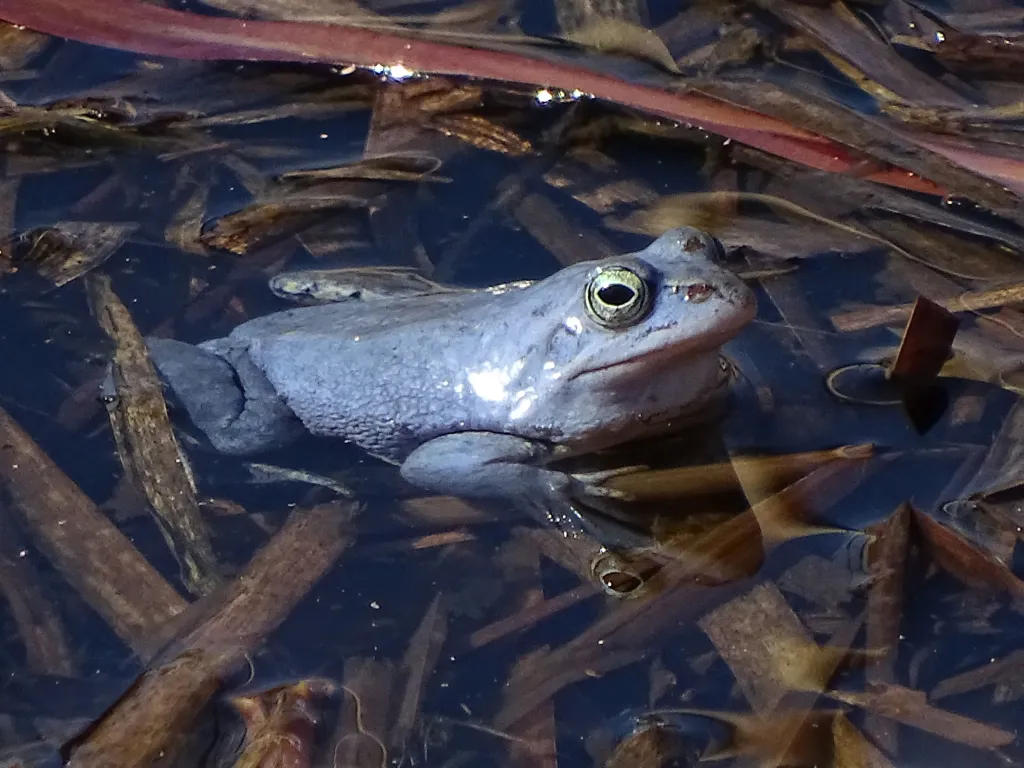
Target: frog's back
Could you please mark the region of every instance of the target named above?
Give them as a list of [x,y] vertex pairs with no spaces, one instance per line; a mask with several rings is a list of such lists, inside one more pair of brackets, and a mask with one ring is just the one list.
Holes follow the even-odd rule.
[[464,311],[485,303],[488,296],[486,292],[467,291],[463,293],[398,297],[371,301],[352,300],[290,309],[250,320],[236,327],[229,336],[234,340],[266,339],[274,336],[297,335],[335,335],[346,334],[367,336],[398,331],[404,327],[432,321],[449,319]]
[[385,459],[397,461],[425,440],[455,430],[497,428],[503,418],[497,407],[488,408],[468,391],[469,361],[478,361],[482,349],[502,350],[509,331],[486,291],[440,296],[409,297],[371,302],[349,302],[300,308],[252,320],[236,328],[229,337],[234,346],[244,345],[252,361],[263,371],[275,389],[311,433],[344,438]]

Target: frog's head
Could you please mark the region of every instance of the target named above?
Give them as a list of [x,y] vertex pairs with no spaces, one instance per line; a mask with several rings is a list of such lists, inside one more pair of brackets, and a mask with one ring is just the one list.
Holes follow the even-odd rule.
[[547,371],[534,379],[545,390],[535,402],[532,416],[552,426],[552,436],[564,440],[592,436],[602,430],[626,429],[626,421],[667,419],[700,401],[720,380],[719,349],[755,318],[756,304],[753,292],[741,279],[715,262],[721,248],[711,236],[692,227],[668,231],[640,252],[573,265],[528,289],[558,322],[546,335],[542,353]]
[[566,323],[592,337],[587,347],[564,372],[566,377],[609,378],[631,377],[708,352],[714,352],[740,332],[756,315],[756,302],[753,292],[741,279],[715,262],[721,248],[710,235],[690,227],[667,231],[644,250],[634,254],[609,258],[593,264],[584,277],[578,310],[566,317]]

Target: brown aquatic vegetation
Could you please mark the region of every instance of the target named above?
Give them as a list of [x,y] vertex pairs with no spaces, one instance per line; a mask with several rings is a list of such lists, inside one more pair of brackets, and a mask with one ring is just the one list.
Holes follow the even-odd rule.
[[57,0],[21,4],[20,0],[7,0],[0,10],[6,20],[53,34],[77,37],[96,43],[159,55],[168,53],[185,58],[258,59],[322,61],[368,66],[400,64],[410,70],[508,81],[511,72],[519,72],[515,80],[570,91],[575,89],[655,114],[700,124],[703,128],[768,151],[777,152],[824,170],[844,171],[857,166],[859,176],[933,192],[941,189],[903,172],[867,167],[863,161],[854,161],[843,147],[803,129],[696,94],[674,93],[611,78],[592,71],[496,50],[478,53],[471,49],[359,27],[309,24],[304,22],[242,21],[226,18],[207,18],[128,0],[108,0],[103,4],[86,7]]
[[[760,584],[744,594],[715,609],[700,619],[698,624],[713,643],[720,656],[729,666],[750,706],[760,715],[768,716],[796,691],[820,693],[825,690],[838,665],[850,652],[848,643],[841,647],[831,644],[821,648],[773,584]],[[840,631],[847,636],[860,626],[857,621]]]
[[[866,647],[877,654],[866,663],[866,679],[870,684],[894,682],[904,604],[905,574],[909,543],[912,511],[909,505],[902,504],[884,521],[876,524],[867,530],[870,541],[867,552],[867,570],[870,580],[866,618]],[[898,733],[891,723],[873,713],[868,713],[865,722],[865,730],[892,755],[898,752]]]
[[148,668],[111,708],[63,748],[71,766],[89,766],[102,756],[117,755],[124,765],[144,764],[163,753],[177,750],[205,702],[220,688],[224,678],[258,648],[316,582],[332,566],[350,542],[348,524],[355,505],[331,504],[308,510],[295,510],[280,531],[252,558],[243,571],[217,591],[190,606],[175,629],[175,635],[160,651]]
[[176,754],[187,735],[197,712],[216,692],[226,666],[234,657],[233,652],[222,648],[216,650],[196,649],[155,665],[136,680],[120,699],[99,719],[62,747],[65,764],[79,768],[100,764],[146,765],[163,754]]
[[11,258],[11,269],[29,268],[55,286],[59,287],[79,278],[100,266],[116,252],[138,227],[128,223],[81,222],[60,222],[41,231],[27,234],[31,244],[23,254]]
[[0,465],[0,480],[12,500],[12,507],[18,513],[36,544],[71,586],[77,590],[123,641],[138,652],[152,651],[154,641],[167,630],[167,623],[183,611],[187,604],[141,554],[124,534],[109,521],[6,412],[0,411],[0,442],[6,458]]
[[[964,292],[958,296],[938,299],[937,303],[952,312],[976,312],[980,310],[997,308],[1024,301],[1024,285],[1016,283],[998,287]],[[838,313],[832,316],[831,320],[836,329],[842,331],[856,331],[881,325],[900,323],[908,319],[915,304],[903,304],[896,306],[886,306],[870,307]]]
[[859,445],[819,451],[773,456],[736,456],[721,464],[686,467],[630,473],[610,478],[606,485],[628,494],[631,499],[652,499],[682,497],[722,491],[735,486],[737,473],[758,473],[766,486],[783,485],[829,462],[836,460],[860,460],[872,455],[872,445]]
[[90,280],[88,287],[99,324],[115,343],[111,376],[117,394],[109,398],[107,407],[112,429],[126,477],[144,492],[149,500],[159,528],[180,566],[182,580],[195,596],[209,593],[221,583],[221,576],[208,531],[200,511],[190,467],[174,435],[157,374],[149,358],[144,341],[124,305],[113,291],[108,278],[98,277]]
[[[510,730],[508,742],[509,757],[513,765],[526,767],[539,766],[546,768],[555,768],[558,764],[558,724],[554,703],[550,701],[539,706]],[[543,588],[541,552],[532,546],[527,538],[511,540],[510,545],[518,550],[515,554],[517,571],[526,581],[519,597],[520,608],[519,615],[529,612],[535,606],[543,603]],[[523,656],[519,663],[528,665],[530,655]],[[492,635],[491,640],[498,639]]]
[[857,706],[892,719],[897,722],[921,729],[950,740],[980,749],[993,749],[1010,744],[1016,738],[1014,733],[929,705],[925,693],[894,685],[876,685],[863,692],[831,692],[831,696],[838,700]]
[[387,732],[397,672],[394,663],[386,659],[348,657],[345,662],[341,690],[344,698],[337,722],[329,741],[329,753],[335,765],[346,765],[355,768],[379,768],[387,763],[389,755]]
[[23,558],[26,544],[10,512],[0,503],[0,530],[4,530],[0,542],[0,592],[7,603],[21,642],[24,646],[26,663],[32,672],[72,677],[78,672],[66,626],[48,592],[44,589],[38,570],[30,559]]
[[402,666],[405,681],[396,718],[389,735],[390,743],[394,745],[405,745],[420,714],[421,701],[424,695],[424,688],[433,672],[443,645],[447,638],[447,618],[442,594],[438,593],[429,606],[418,628],[411,638]]
[[898,381],[905,386],[930,384],[937,377],[950,355],[953,342],[959,327],[959,319],[939,304],[921,296],[916,301],[906,324],[896,356],[887,370],[887,376]]
[[1024,651],[1016,650],[1001,658],[989,660],[983,665],[949,677],[939,682],[930,693],[930,697],[935,700],[958,695],[985,687],[992,686],[996,689],[994,698],[1010,701],[1019,700],[1022,682],[1024,682]]
[[257,694],[231,697],[231,702],[245,722],[246,734],[242,752],[234,763],[235,768],[308,768],[311,764],[317,721],[317,699],[333,692],[333,685],[315,680],[277,688]]
[[976,586],[1004,590],[1016,599],[1024,598],[1024,582],[1009,569],[1006,564],[975,546],[946,526],[915,509],[914,514],[914,524],[931,556],[939,565],[967,583]]
[[[708,609],[709,605],[721,602],[728,590],[742,590],[744,581],[731,585],[725,590],[699,587],[693,583],[710,562],[730,562],[738,569],[754,573],[762,561],[757,506],[755,509],[711,530],[694,550],[702,555],[666,564],[653,582],[649,599],[629,601],[613,606],[606,614],[571,641],[546,653],[522,678],[509,681],[505,704],[494,722],[498,728],[513,724],[560,689],[587,677],[592,672],[607,671],[635,660],[652,636],[659,634]],[[817,469],[760,505],[761,511],[789,509],[792,517],[798,520],[844,495],[863,480],[863,473],[854,473],[852,469],[863,469],[864,462],[833,462]]]
[[[832,732],[834,747],[834,755],[835,765],[853,768],[896,768],[882,750],[851,723],[845,715],[839,715],[834,718]],[[887,753],[892,754],[896,750],[887,746]]]

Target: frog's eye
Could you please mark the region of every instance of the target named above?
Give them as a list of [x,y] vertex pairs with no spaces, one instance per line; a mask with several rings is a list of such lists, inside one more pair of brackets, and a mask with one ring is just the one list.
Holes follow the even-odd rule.
[[614,552],[602,552],[591,561],[591,574],[597,580],[608,595],[618,598],[629,598],[641,596],[644,592],[647,585],[656,570],[651,564],[641,561],[632,561]]
[[592,277],[586,288],[585,297],[585,307],[591,318],[601,326],[612,329],[624,328],[634,324],[651,310],[651,295],[646,281],[634,271],[625,267],[617,266],[601,270]]

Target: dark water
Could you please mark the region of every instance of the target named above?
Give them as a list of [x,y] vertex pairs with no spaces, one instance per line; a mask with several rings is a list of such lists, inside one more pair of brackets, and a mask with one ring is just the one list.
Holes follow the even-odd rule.
[[[14,230],[24,233],[65,220],[117,221],[138,225],[128,241],[95,271],[105,275],[143,333],[159,330],[190,342],[222,335],[243,319],[293,306],[266,290],[266,278],[286,267],[419,263],[403,246],[416,241],[447,283],[472,287],[547,276],[561,265],[514,212],[526,194],[548,198],[574,231],[596,233],[621,252],[642,248],[651,237],[609,226],[607,218],[548,184],[570,156],[592,188],[633,181],[663,196],[708,189],[707,158],[719,145],[683,134],[653,137],[626,131],[544,147],[544,135],[563,119],[592,125],[614,113],[596,103],[528,109],[526,100],[494,107],[493,117],[544,148],[527,159],[478,149],[432,133],[448,183],[373,183],[373,206],[340,207],[315,219],[323,242],[345,243],[321,253],[290,236],[239,256],[220,250],[189,254],[169,242],[164,233],[193,190],[206,189],[205,225],[248,204],[253,196],[226,157],[243,158],[250,173],[266,182],[282,171],[359,161],[371,118],[368,98],[342,112],[197,128],[206,149],[176,153],[146,141],[114,147],[62,129],[7,140],[8,181],[17,180]],[[423,689],[417,726],[389,760],[408,765],[525,765],[540,761],[509,755],[509,735],[485,729],[502,706],[513,664],[542,647],[560,648],[622,602],[599,594],[474,650],[471,633],[521,609],[528,590],[549,599],[579,586],[581,576],[534,553],[531,565],[513,531],[536,524],[515,509],[483,504],[484,520],[462,525],[417,521],[400,503],[417,492],[398,482],[396,469],[343,445],[311,440],[272,459],[289,467],[332,475],[366,499],[353,545],[252,656],[253,680],[240,673],[201,714],[180,764],[212,764],[236,722],[226,698],[306,678],[344,679],[346,659],[362,657],[400,661],[431,600],[443,593],[447,635]],[[878,247],[860,254],[822,253],[799,261],[796,273],[751,281],[759,293],[759,320],[728,350],[742,373],[735,401],[719,436],[732,453],[779,454],[870,442],[885,449],[868,479],[814,513],[815,523],[858,530],[885,518],[905,500],[927,514],[963,492],[1016,404],[1016,395],[989,382],[955,379],[945,384],[950,402],[979,404],[980,416],[964,419],[951,407],[925,435],[916,431],[899,407],[871,407],[837,401],[824,386],[829,369],[893,352],[899,338],[886,326],[842,335],[829,326],[828,315],[853,302],[895,304],[915,298],[907,285],[893,287],[890,256]],[[0,404],[183,596],[178,567],[139,495],[118,494],[123,474],[105,411],[94,394],[113,348],[91,312],[83,278],[52,289],[28,266],[0,281]],[[60,676],[33,669],[13,610],[0,609],[0,755],[56,733],[64,737],[108,707],[143,668],[138,660],[48,561],[5,498],[5,553],[29,563],[72,644],[75,674]],[[633,662],[564,686],[552,698],[559,766],[589,765],[630,727],[630,717],[656,707],[750,712],[732,670],[692,614],[647,638]],[[906,568],[893,680],[925,692],[949,676],[1006,657],[1021,645],[1021,613],[1004,591],[967,586],[915,544]],[[718,592],[699,590],[710,607],[724,605],[757,582],[782,593],[820,646],[840,620],[860,615],[867,607],[857,535],[839,533],[789,541],[772,552],[760,570]],[[230,499],[242,513],[207,515],[217,557],[229,570],[242,567],[296,507],[332,499],[331,491],[297,482],[253,486],[240,462],[189,449],[202,498]],[[341,78],[324,67],[161,62],[168,76],[156,96],[211,115],[316,101]],[[23,105],[103,91],[139,69],[140,58],[63,42],[32,63],[40,76],[8,83],[7,93]],[[997,751],[974,749],[918,727],[899,729],[898,765],[1010,765],[1023,759],[1017,741]],[[1009,673],[1003,690],[987,686],[935,702],[936,706],[1011,732],[1020,720],[1019,681]],[[416,537],[458,527],[473,534],[467,542],[414,550]],[[317,744],[325,751],[343,699],[337,694],[323,705]],[[862,690],[864,672],[855,664],[830,680],[829,689]],[[719,731],[676,714],[698,746]],[[45,159],[44,172],[19,174],[12,170],[33,157]],[[772,392],[773,410],[758,409],[755,388]],[[626,199],[611,208],[620,216],[643,206]],[[740,271],[750,266],[738,251],[729,262]],[[690,511],[684,502],[665,505],[666,514]],[[809,563],[823,566],[826,577],[798,569]],[[801,706],[836,707],[810,696]],[[863,726],[864,712],[852,707],[849,718]],[[587,152],[602,154],[601,162],[580,162]],[[358,73],[367,89],[383,85]]]

